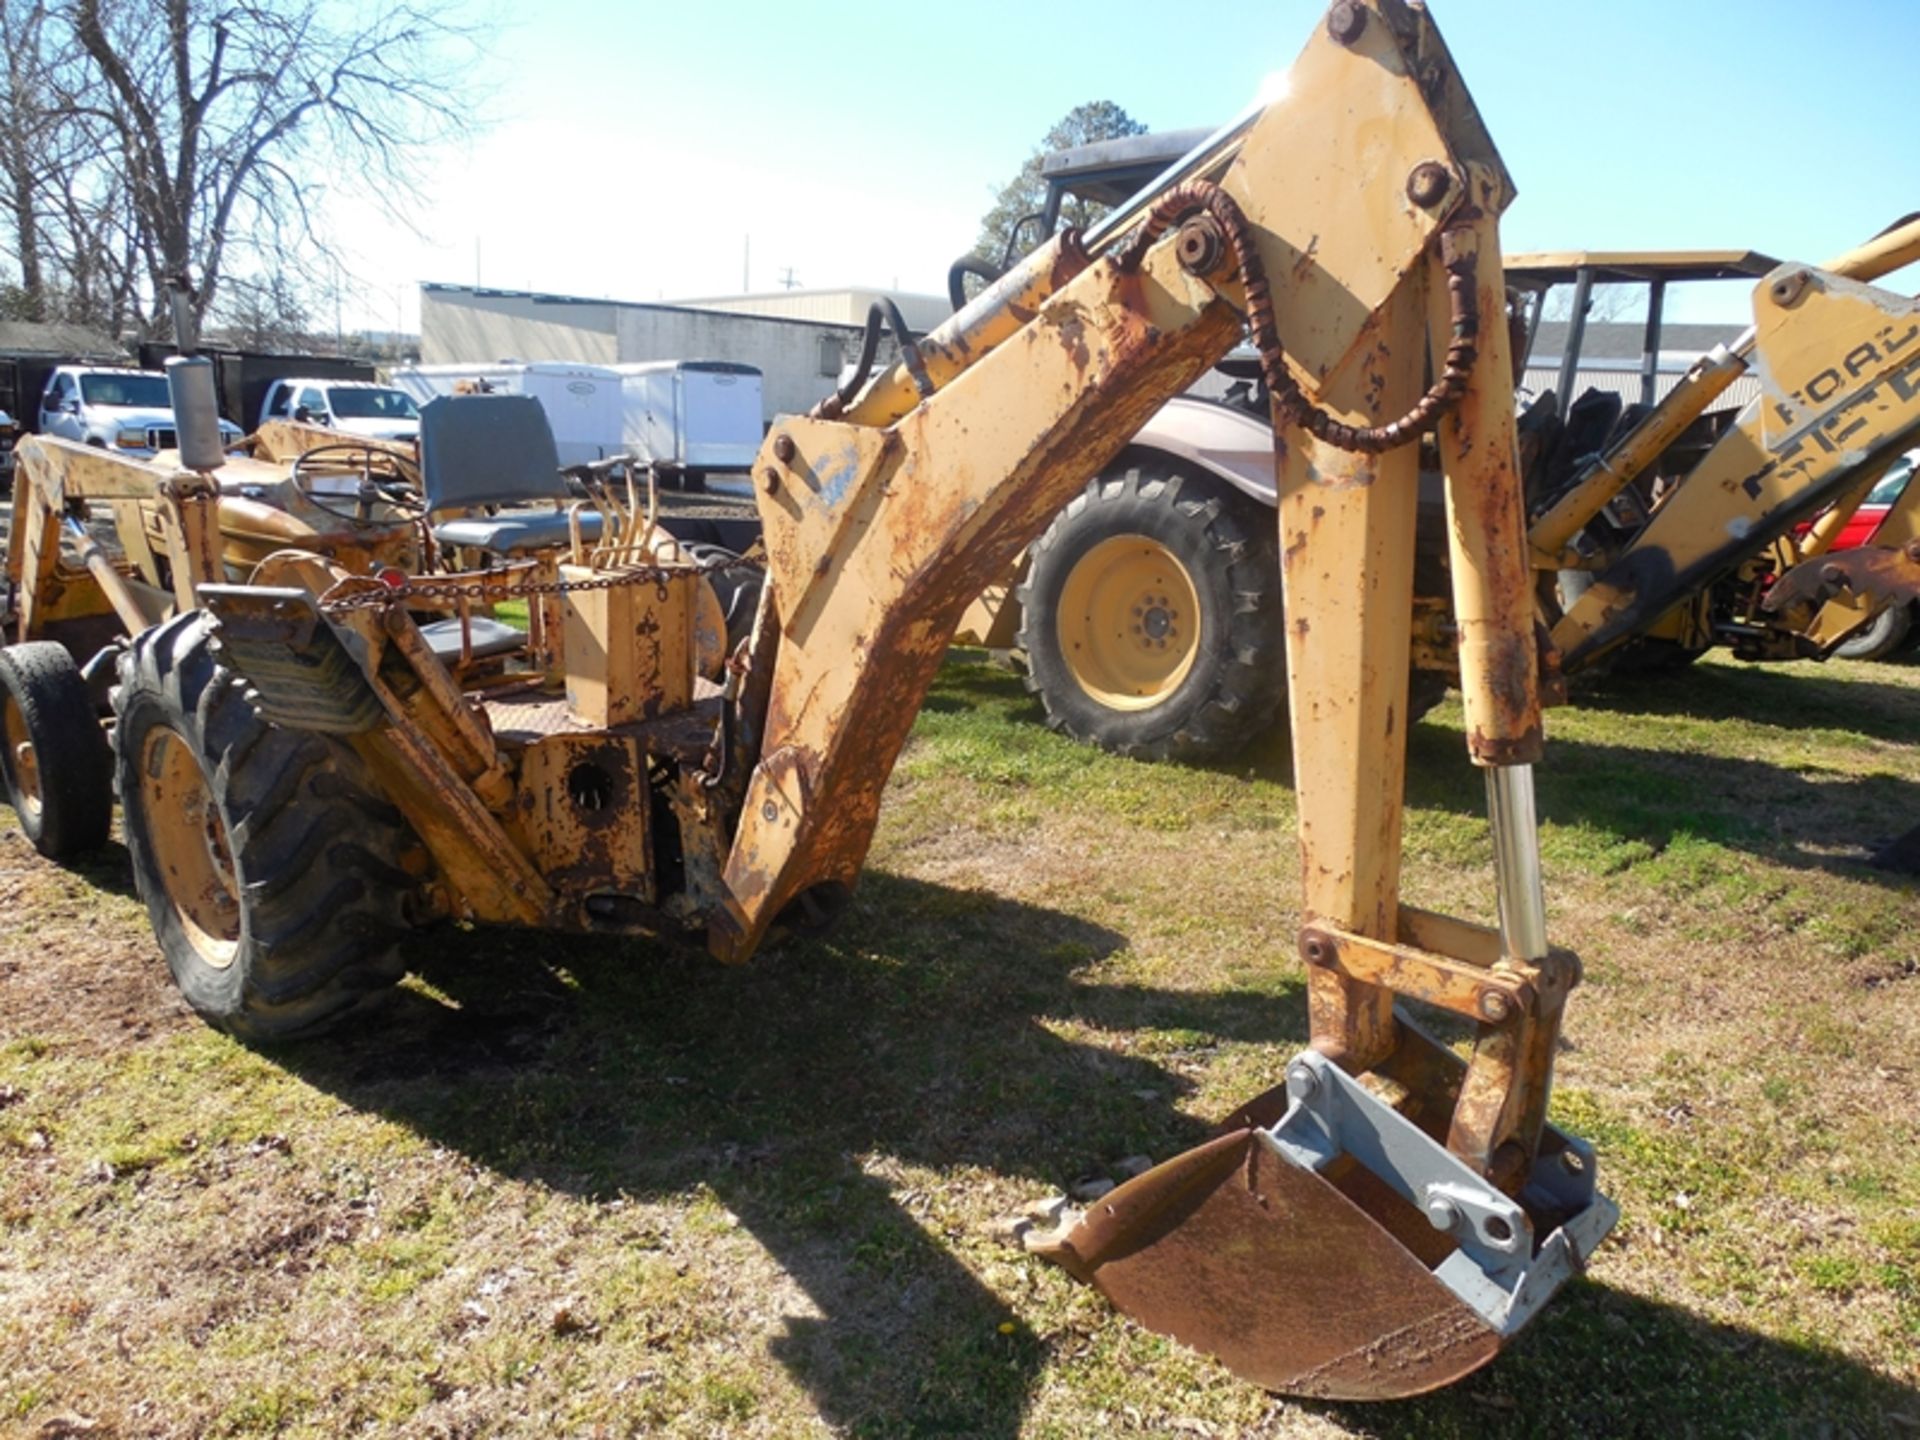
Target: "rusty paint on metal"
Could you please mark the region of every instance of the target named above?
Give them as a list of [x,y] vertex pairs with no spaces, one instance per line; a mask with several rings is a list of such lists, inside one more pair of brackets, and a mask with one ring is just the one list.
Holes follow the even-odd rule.
[[1302,931],[1301,950],[1307,965],[1335,971],[1350,981],[1382,987],[1469,1018],[1497,1021],[1532,1012],[1536,1004],[1531,972],[1515,967],[1494,968],[1403,943],[1390,943],[1327,926],[1311,926]]
[[[1500,1341],[1389,1228],[1330,1180],[1285,1162],[1248,1130],[1222,1136],[1136,1177],[1095,1203],[1075,1229],[1041,1252],[1092,1283],[1141,1324],[1216,1356],[1235,1373],[1269,1389],[1320,1399],[1376,1400],[1420,1395],[1477,1370],[1497,1353]],[[1381,1186],[1352,1188],[1376,1205]]]
[[[761,497],[783,633],[764,725],[768,757],[789,750],[810,794],[833,797],[790,814],[768,773],[756,773],[746,792],[727,876],[733,914],[709,939],[716,954],[742,959],[790,900],[817,885],[852,883],[865,856],[885,782],[961,613],[1096,469],[1121,448],[1156,406],[1185,386],[1233,342],[1238,317],[1183,273],[1169,252],[1158,252],[1145,272],[1124,273],[1108,260],[1090,267],[1044,304],[1037,320],[996,349],[993,364],[1003,383],[986,391],[960,382],[938,392],[887,433],[817,420],[788,426],[798,451],[788,473],[810,478],[802,499]],[[780,821],[764,819],[770,800]]]
[[[1443,259],[1433,272],[1436,283],[1444,270],[1450,293],[1445,314],[1450,325],[1463,302],[1450,292],[1461,274],[1477,276],[1480,284],[1464,301],[1477,314],[1474,329],[1480,340],[1458,403],[1439,424],[1438,439],[1445,479],[1454,621],[1469,753],[1480,766],[1526,764],[1539,760],[1543,747],[1533,574],[1526,547],[1526,526],[1511,386],[1512,363],[1504,321],[1506,292],[1494,219],[1477,211],[1442,235]],[[1430,303],[1436,365],[1440,363],[1437,333],[1443,314],[1437,295]],[[1484,189],[1488,180],[1475,172],[1474,185]]]

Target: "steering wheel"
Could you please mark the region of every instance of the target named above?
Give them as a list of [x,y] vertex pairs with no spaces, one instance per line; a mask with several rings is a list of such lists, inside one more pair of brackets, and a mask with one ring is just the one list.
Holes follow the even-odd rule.
[[[320,445],[295,457],[288,479],[297,493],[317,510],[359,527],[393,523],[390,518],[375,518],[372,507],[382,503],[406,519],[417,519],[426,513],[425,503],[411,482],[399,456],[366,442],[348,441]],[[320,457],[336,457],[334,465],[353,465],[356,457],[360,472],[360,484],[351,510],[342,507],[345,496],[320,494],[313,487],[318,477],[305,468]],[[376,479],[376,467],[386,472],[386,480]]]

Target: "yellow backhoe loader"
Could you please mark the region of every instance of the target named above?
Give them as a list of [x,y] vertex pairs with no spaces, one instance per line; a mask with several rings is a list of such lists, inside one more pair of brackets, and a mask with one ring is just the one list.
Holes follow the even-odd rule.
[[[488,568],[396,582],[340,555],[288,552],[241,584],[199,583],[193,609],[137,634],[119,665],[112,744],[136,881],[174,975],[208,1021],[244,1035],[292,1035],[337,1017],[395,977],[409,931],[437,919],[686,940],[739,963],[779,932],[830,920],[862,868],[887,780],[962,611],[1152,414],[1251,332],[1272,406],[1302,861],[1300,906],[1312,1039],[1211,1141],[1124,1184],[1045,1249],[1131,1314],[1278,1391],[1363,1400],[1420,1393],[1483,1366],[1582,1265],[1614,1223],[1589,1147],[1546,1124],[1553,1055],[1578,961],[1548,944],[1531,781],[1542,747],[1539,639],[1521,488],[1498,219],[1514,189],[1428,11],[1400,0],[1339,0],[1316,27],[1277,101],[1252,111],[1091,232],[1058,236],[859,391],[773,427],[754,470],[769,567],[753,628],[716,685],[699,675],[696,606],[707,567],[622,526],[593,541],[572,515],[565,552],[548,570]],[[1453,621],[1470,759],[1486,773],[1500,924],[1489,928],[1401,904],[1403,779],[1420,441],[1430,435],[1443,468]],[[518,600],[543,617],[535,633],[478,668],[422,635],[421,611]],[[446,402],[444,448],[423,440],[421,485],[435,485],[435,457],[512,452],[532,418],[473,396]],[[1464,1057],[1424,1032],[1397,1000],[1417,1001],[1472,1027]],[[226,504],[216,465],[168,481]],[[484,524],[464,537],[476,553],[504,540]]]

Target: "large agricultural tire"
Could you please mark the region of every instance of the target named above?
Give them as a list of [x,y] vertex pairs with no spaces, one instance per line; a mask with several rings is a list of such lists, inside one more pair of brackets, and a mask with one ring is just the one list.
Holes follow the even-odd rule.
[[1271,511],[1211,477],[1184,472],[1166,462],[1148,461],[1098,477],[1064,509],[1031,550],[1028,573],[1017,593],[1022,615],[1018,645],[1027,662],[1026,686],[1040,698],[1050,728],[1131,758],[1201,760],[1228,755],[1271,725],[1286,691],[1276,526]]
[[29,642],[0,649],[0,771],[23,833],[41,854],[58,862],[101,847],[108,839],[112,815],[112,757],[85,680],[65,647],[54,642]]
[[1887,657],[1905,646],[1912,627],[1912,608],[1904,603],[1889,605],[1870,623],[1833,650],[1834,657],[1850,660],[1876,661]]
[[271,726],[256,714],[239,679],[216,663],[204,617],[191,612],[141,635],[120,662],[114,739],[125,835],[137,886],[172,974],[188,1002],[210,1025],[249,1040],[279,1041],[319,1032],[388,989],[405,971],[398,951],[417,884],[403,862],[414,839],[398,812],[370,792],[353,752],[328,737]]

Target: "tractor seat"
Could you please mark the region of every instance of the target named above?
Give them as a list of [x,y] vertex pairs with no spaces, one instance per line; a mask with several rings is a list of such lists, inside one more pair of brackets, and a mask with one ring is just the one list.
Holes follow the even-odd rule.
[[[516,652],[523,647],[526,637],[520,629],[487,617],[475,616],[469,620],[472,657],[477,660],[494,658]],[[446,664],[458,663],[462,650],[462,623],[458,616],[421,625],[420,632],[436,659]]]
[[[444,545],[478,549],[501,555],[567,546],[570,536],[568,517],[565,511],[544,510],[536,511],[514,511],[482,516],[471,516],[442,522],[434,527],[434,538]],[[591,542],[601,537],[602,517],[598,512],[581,512],[580,519],[583,538]]]
[[[521,395],[438,396],[421,408],[421,483],[428,514],[435,516],[510,507],[492,514],[465,514],[438,522],[433,533],[441,543],[504,555],[565,546],[570,538],[566,507],[574,498],[561,471],[551,429],[540,401]],[[602,527],[601,515],[582,512],[583,537],[598,540]]]

